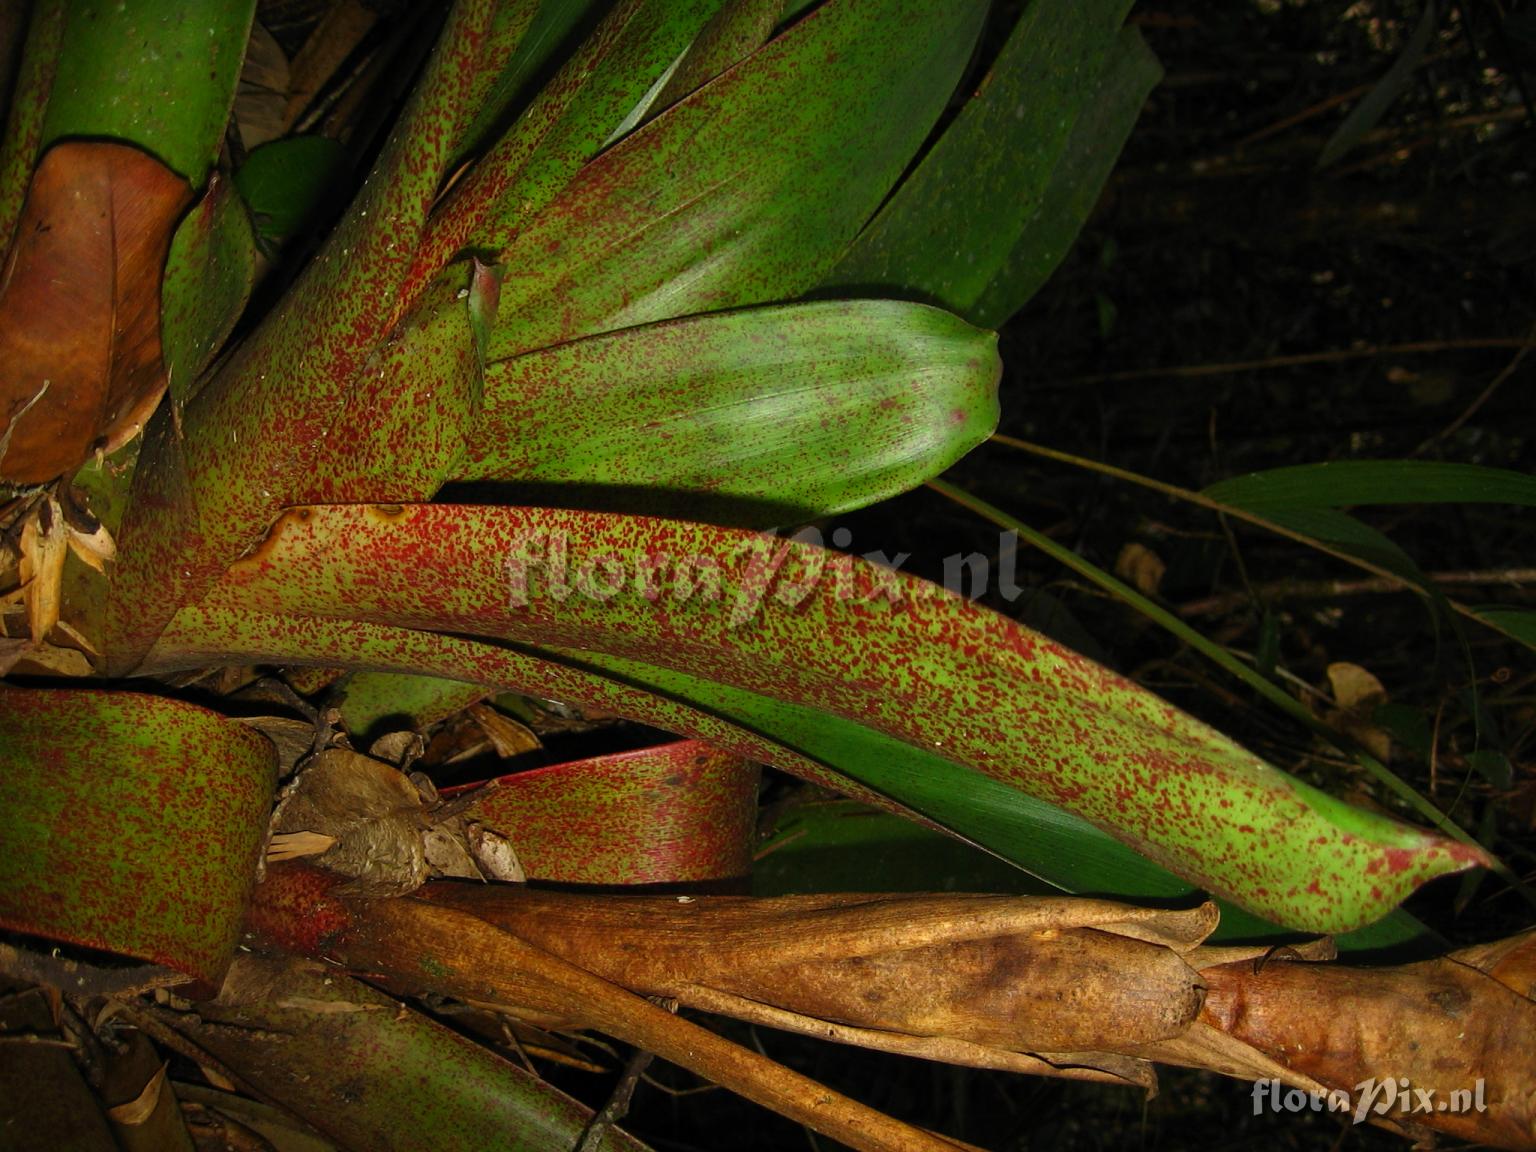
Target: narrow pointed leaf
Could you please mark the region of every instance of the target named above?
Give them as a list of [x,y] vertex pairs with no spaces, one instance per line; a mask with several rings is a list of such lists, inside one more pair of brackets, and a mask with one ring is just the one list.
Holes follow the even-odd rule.
[[1260,514],[1291,508],[1343,507],[1364,504],[1386,504],[1467,502],[1506,503],[1536,508],[1536,478],[1522,473],[1473,465],[1409,460],[1376,461],[1344,461],[1279,468],[1224,480],[1205,489],[1202,494],[1214,500],[1233,504]]
[[216,982],[233,954],[264,838],[275,778],[273,748],[266,738],[232,720],[179,701],[134,694],[0,688],[0,774],[8,795],[0,825],[0,922],[4,927],[167,965],[200,980]]
[[1032,0],[973,98],[863,232],[829,278],[829,283],[863,292],[893,293],[941,305],[975,320],[975,306],[1002,271],[1026,224],[1039,210],[1074,123],[1091,102],[1130,0]]
[[[1065,891],[1166,900],[1192,898],[1198,889],[1078,817],[992,778],[853,721],[667,669],[585,651],[574,657],[546,648],[534,654],[457,637],[343,620],[276,616],[220,605],[205,605],[180,611],[149,657],[147,671],[165,672],[214,664],[274,660],[468,677],[489,687],[537,693],[600,709],[709,742],[974,843]],[[1374,949],[1423,936],[1423,927],[1399,909],[1367,927],[1341,936],[1341,944]],[[1224,901],[1221,939],[1282,939],[1289,932]]]
[[742,62],[599,156],[538,217],[484,241],[507,246],[503,309],[493,359],[604,331],[685,315],[789,298],[815,286],[886,194],[930,130],[965,66],[986,9],[924,0],[831,0]]
[[[811,303],[689,318],[589,338],[504,361],[488,368],[485,401],[456,478],[581,487],[609,507],[692,513],[693,518],[718,520],[733,502],[744,506],[731,522],[789,523],[856,508],[907,490],[947,467],[987,436],[997,421],[995,338],[935,309],[886,301]],[[539,493],[548,501],[570,503],[576,489]],[[746,501],[765,506],[752,517]]]
[[750,870],[757,809],[758,772],[754,764],[699,741],[689,740],[534,769],[499,779],[496,787],[480,793],[467,814],[509,837],[530,880],[591,885],[688,883],[746,877]]
[[1475,609],[1475,615],[1505,634],[1532,648],[1536,648],[1536,610],[1512,608],[1497,606],[1486,606]]
[[441,506],[298,508],[283,518],[258,552],[232,567],[217,593],[223,603],[265,612],[338,617],[585,649],[675,670],[829,712],[981,771],[1081,815],[1186,878],[1281,923],[1308,930],[1343,931],[1378,918],[1426,879],[1487,861],[1479,851],[1356,809],[1291,779],[1145,691],[1034,633],[926,583],[808,545],[698,524],[574,512]]
[[1351,150],[1380,120],[1411,80],[1432,40],[1439,23],[1439,14],[1434,0],[1426,0],[1414,29],[1398,57],[1387,72],[1365,97],[1359,101],[1326,143],[1317,161],[1318,169],[1330,167]]
[[109,4],[70,0],[56,78],[49,100],[42,144],[69,137],[114,139],[132,143],[154,155],[194,186],[201,186],[222,144],[255,8],[255,0],[195,0],[169,5],[156,0],[122,0]]
[[[522,1068],[377,991],[313,962],[239,957],[217,999],[200,1005],[196,1013],[161,1013],[161,1019],[235,1071],[262,1094],[296,1114],[345,1149],[372,1152],[434,1152],[446,1148],[509,1152],[575,1148],[592,1112]],[[645,1147],[618,1128],[609,1128],[598,1147],[605,1152],[644,1152]],[[338,1077],[344,1077],[345,1091],[338,1091]]]

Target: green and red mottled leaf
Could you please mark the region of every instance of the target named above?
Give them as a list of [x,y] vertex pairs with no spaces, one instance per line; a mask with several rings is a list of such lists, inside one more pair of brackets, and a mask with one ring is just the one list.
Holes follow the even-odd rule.
[[988,775],[1082,816],[1183,877],[1275,921],[1304,930],[1343,931],[1377,919],[1429,878],[1487,861],[1476,849],[1355,809],[1284,775],[1154,696],[1035,633],[926,583],[809,545],[704,525],[567,511],[440,506],[296,508],[278,524],[260,550],[231,568],[209,605],[294,616],[330,617],[552,645],[670,670],[836,715]]
[[691,883],[744,877],[749,873],[757,807],[758,770],[754,764],[699,741],[689,740],[534,769],[503,778],[476,798],[467,815],[508,836],[529,879],[590,885]]
[[9,249],[41,142],[48,100],[58,63],[58,51],[66,20],[66,0],[38,0],[23,11],[20,6],[10,6],[13,17],[27,20],[23,55],[17,66],[14,90],[10,92],[3,136],[0,136],[0,252]]
[[885,196],[934,124],[969,57],[985,7],[928,0],[831,0],[780,36],[592,161],[534,219],[519,215],[500,229],[486,229],[479,242],[506,248],[501,321],[490,353],[495,359],[595,333],[680,316],[790,298],[816,285]]
[[[1198,889],[1076,816],[1000,781],[851,720],[678,672],[586,651],[574,655],[540,648],[535,655],[470,639],[345,620],[275,616],[224,606],[201,606],[180,612],[150,656],[145,671],[166,672],[218,663],[240,663],[267,659],[471,678],[487,686],[550,696],[693,736],[757,761],[774,764],[814,782],[977,845],[1065,891],[1172,900],[1194,897]],[[1399,909],[1368,927],[1339,937],[1341,947],[1378,948],[1423,935],[1423,928]],[[1288,931],[1224,901],[1220,939],[1285,939]]]
[[160,278],[176,223],[193,192],[185,180],[145,152],[113,142],[69,141],[50,148],[34,174],[0,291],[0,479],[18,483],[43,483],[82,463],[102,441],[113,451],[137,433],[165,391],[160,332]]
[[[258,1092],[296,1114],[345,1149],[365,1152],[437,1152],[445,1147],[500,1152],[576,1148],[592,1112],[531,1073],[377,991],[314,962],[240,956],[216,999],[199,1005],[196,1014],[161,1013],[162,1019],[238,1074]],[[617,1128],[609,1128],[598,1147],[606,1152],[645,1152],[645,1146]]]
[[[840,261],[828,282],[865,293],[902,295],[941,305],[977,320],[977,304],[1003,273],[1016,242],[1040,207],[1075,121],[1090,102],[1131,0],[1031,0],[979,90]],[[1050,238],[1050,250],[1064,252],[1076,234],[1076,223],[1065,235]],[[987,323],[1007,318],[992,307]]]
[[[722,0],[623,0],[614,7],[500,140],[482,157],[437,213],[418,253],[410,282],[413,287],[425,284],[443,264],[465,249],[498,251],[523,221],[539,214],[597,152],[667,66],[692,41]],[[572,0],[562,15],[541,13],[527,34],[542,38],[511,60],[507,90],[496,93],[495,100],[509,99],[525,70],[548,52],[547,37],[560,35],[583,18],[582,5]],[[473,131],[483,132],[488,126],[477,118]]]
[[[460,0],[447,20],[440,43],[365,185],[330,238],[283,301],[182,413],[179,429],[149,427],[113,583],[109,667],[130,669],[178,605],[197,598],[232,559],[258,540],[271,520],[275,481],[332,476],[326,464],[341,465],[340,480],[350,478],[326,443],[339,411],[410,308],[400,289],[446,169],[457,125],[468,123],[474,111],[466,106],[477,56],[496,7],[494,0]],[[398,492],[388,498],[425,498]]]
[[997,420],[995,337],[933,308],[888,301],[808,303],[689,318],[587,338],[488,366],[484,401],[456,479],[537,485],[537,494],[566,505],[581,497],[608,510],[687,512],[691,518],[760,525],[789,523],[856,508],[907,490],[945,469],[989,434]]
[[0,922],[5,928],[164,964],[197,979],[216,983],[232,956],[254,879],[275,784],[274,751],[264,736],[220,715],[180,701],[136,694],[0,688],[0,776],[7,797],[0,823]]

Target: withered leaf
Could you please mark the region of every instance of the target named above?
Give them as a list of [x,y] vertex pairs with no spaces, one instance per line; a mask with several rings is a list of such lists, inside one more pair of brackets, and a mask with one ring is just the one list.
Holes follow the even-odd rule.
[[124,144],[67,140],[52,147],[38,165],[0,284],[0,476],[14,483],[43,483],[82,463],[100,443],[108,452],[133,438],[166,388],[160,345],[161,276],[175,223],[193,196],[189,184],[156,159]]

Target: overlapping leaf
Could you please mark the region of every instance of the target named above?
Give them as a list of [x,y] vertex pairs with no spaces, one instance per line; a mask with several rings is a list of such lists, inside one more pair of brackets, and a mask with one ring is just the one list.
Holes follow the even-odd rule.
[[815,286],[888,192],[936,120],[965,64],[985,10],[982,6],[915,0],[831,0],[749,57],[592,161],[535,219],[483,238],[489,245],[507,243],[503,310],[491,356],[499,358],[581,336],[683,315],[789,298]]
[[1179,874],[1268,917],[1298,928],[1339,932],[1379,918],[1425,879],[1485,861],[1477,851],[1360,811],[1291,780],[1151,695],[1034,633],[919,581],[806,545],[696,524],[572,512],[432,506],[428,507],[314,507],[290,512],[255,555],[231,568],[212,604],[267,612],[353,619],[584,649],[826,711],[978,770],[1083,816]]

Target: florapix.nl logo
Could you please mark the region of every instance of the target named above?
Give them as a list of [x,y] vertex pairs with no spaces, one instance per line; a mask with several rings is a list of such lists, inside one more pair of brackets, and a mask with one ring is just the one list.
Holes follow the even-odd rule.
[[1253,1084],[1252,1095],[1254,1116],[1266,1112],[1326,1112],[1348,1114],[1355,1125],[1374,1117],[1402,1117],[1438,1113],[1455,1114],[1486,1111],[1484,1078],[1477,1078],[1470,1087],[1461,1087],[1446,1091],[1416,1086],[1406,1077],[1372,1077],[1355,1084],[1351,1089],[1311,1090],[1284,1086],[1279,1079],[1260,1079]]

